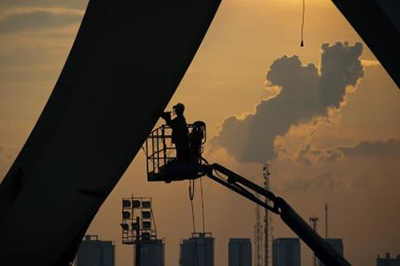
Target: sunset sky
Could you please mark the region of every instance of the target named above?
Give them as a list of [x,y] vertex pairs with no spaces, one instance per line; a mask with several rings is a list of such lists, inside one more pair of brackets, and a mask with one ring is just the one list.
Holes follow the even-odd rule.
[[[209,162],[217,162],[250,179],[261,184],[263,162],[269,162],[271,169],[271,186],[274,193],[284,198],[307,220],[311,215],[320,217],[318,232],[324,235],[324,207],[327,202],[330,208],[329,236],[344,239],[345,257],[354,265],[373,266],[377,255],[386,253],[400,254],[400,196],[399,192],[400,182],[400,91],[355,31],[329,0],[307,0],[304,35],[305,47],[300,47],[302,0],[224,0],[197,54],[167,109],[179,102],[186,104],[186,117],[189,122],[201,120],[207,123],[208,144],[204,155]],[[5,176],[36,122],[57,80],[78,30],[87,2],[80,0],[67,1],[55,0],[15,0],[0,2],[0,181]],[[98,234],[103,240],[115,240],[118,266],[133,265],[133,247],[121,245],[121,198],[129,196],[152,196],[158,235],[166,241],[166,266],[178,265],[180,239],[189,237],[193,229],[187,182],[167,184],[147,183],[145,155],[140,151],[101,209],[88,230],[88,234]],[[255,205],[205,178],[204,185],[206,230],[212,232],[216,240],[215,265],[228,265],[228,238],[233,237],[254,237]],[[273,216],[274,237],[293,237],[294,235],[277,216]],[[200,195],[196,189],[195,210],[197,228],[201,228]],[[302,264],[311,265],[313,253],[302,243]]]

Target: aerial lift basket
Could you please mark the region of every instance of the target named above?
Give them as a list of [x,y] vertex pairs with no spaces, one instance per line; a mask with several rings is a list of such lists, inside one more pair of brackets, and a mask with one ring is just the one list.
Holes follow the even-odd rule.
[[204,175],[204,164],[201,155],[203,151],[203,145],[206,141],[206,126],[204,122],[200,121],[197,121],[192,124],[187,125],[189,136],[188,157],[186,161],[182,162],[177,159],[177,154],[175,145],[172,142],[172,128],[166,125],[163,125],[153,130],[150,134],[145,143],[146,163],[147,167],[148,181],[162,181],[167,182],[194,179]]

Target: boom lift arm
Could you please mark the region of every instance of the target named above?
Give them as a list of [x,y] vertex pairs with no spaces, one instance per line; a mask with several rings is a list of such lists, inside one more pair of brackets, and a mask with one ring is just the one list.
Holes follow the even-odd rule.
[[[184,161],[180,161],[176,154],[176,149],[171,143],[171,127],[164,125],[152,131],[145,144],[144,150],[146,151],[147,163],[148,181],[152,182],[157,181],[161,181],[169,183],[174,181],[191,180],[206,176],[220,184],[228,188],[259,205],[280,216],[283,222],[305,242],[313,251],[318,258],[327,266],[350,266],[351,264],[347,261],[337,252],[302,219],[296,212],[286,201],[245,178],[218,164],[210,164],[201,156],[202,150],[202,146],[206,140],[206,127],[204,122],[198,121],[187,126],[190,133],[188,138],[198,140],[190,148],[190,156]],[[270,204],[256,197],[256,193],[268,199]]]
[[[308,225],[284,199],[275,196],[272,192],[268,191],[254,183],[218,164],[213,164],[205,167],[207,176],[218,183],[232,190],[259,205],[280,216],[283,222],[294,232],[313,250],[315,254],[325,265],[334,266],[349,266],[351,265]],[[269,205],[255,196],[255,192],[263,196],[269,200],[273,205]]]

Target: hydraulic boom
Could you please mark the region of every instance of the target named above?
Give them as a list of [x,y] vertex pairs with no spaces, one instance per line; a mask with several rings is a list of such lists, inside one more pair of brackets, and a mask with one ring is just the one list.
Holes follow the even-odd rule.
[[[284,223],[290,227],[313,251],[318,258],[327,266],[350,266],[351,264],[347,261],[337,252],[302,219],[296,212],[286,201],[243,177],[218,164],[209,164],[201,155],[202,149],[195,145],[190,146],[190,156],[185,161],[181,161],[176,156],[175,148],[171,143],[171,129],[167,126],[162,126],[152,131],[145,144],[144,148],[147,158],[147,162],[148,182],[161,181],[169,183],[174,181],[193,180],[203,176],[207,176],[211,179],[274,213],[279,215]],[[204,122],[198,121],[187,126],[191,137],[197,137],[192,134],[200,134],[199,140],[202,146],[206,140],[206,131]],[[261,198],[256,197],[256,193],[269,200],[269,205]]]
[[[337,252],[302,219],[296,212],[284,199],[277,197],[271,192],[244,178],[224,167],[218,164],[213,164],[205,167],[207,176],[213,180],[261,206],[280,216],[283,222],[291,228],[314,252],[317,257],[326,265],[333,266],[349,266],[352,265]],[[268,205],[263,201],[256,197],[255,192],[263,196],[270,200],[273,205]]]

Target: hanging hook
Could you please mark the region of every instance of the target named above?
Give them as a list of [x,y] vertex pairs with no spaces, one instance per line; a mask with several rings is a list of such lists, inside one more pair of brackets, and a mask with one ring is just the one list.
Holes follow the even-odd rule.
[[301,30],[301,40],[300,47],[303,47],[304,45],[304,32],[305,16],[305,0],[302,0],[303,6],[302,15]]

